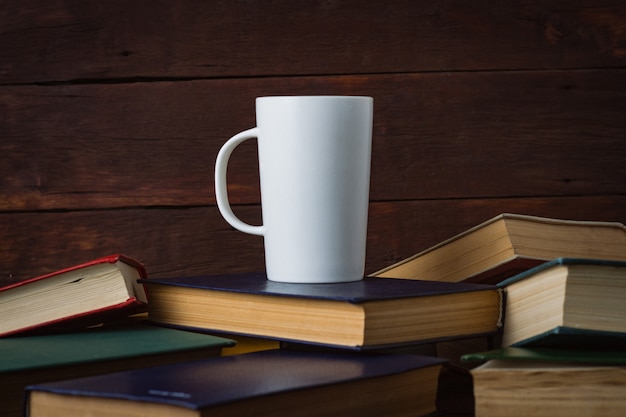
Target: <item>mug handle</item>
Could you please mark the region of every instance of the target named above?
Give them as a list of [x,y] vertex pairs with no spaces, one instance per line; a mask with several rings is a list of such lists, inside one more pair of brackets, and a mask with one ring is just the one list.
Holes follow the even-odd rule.
[[239,133],[229,139],[221,148],[217,156],[215,167],[215,189],[217,205],[220,212],[226,221],[233,227],[244,233],[263,236],[265,229],[263,225],[255,226],[244,222],[237,218],[233,212],[228,199],[228,195],[226,177],[228,161],[232,153],[237,146],[243,142],[250,139],[258,138],[258,128],[256,127]]

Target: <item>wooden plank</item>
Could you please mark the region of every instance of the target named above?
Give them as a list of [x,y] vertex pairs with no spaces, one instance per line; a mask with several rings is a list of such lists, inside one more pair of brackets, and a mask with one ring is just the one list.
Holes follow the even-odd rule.
[[[264,266],[262,238],[241,233],[229,227],[221,217],[215,207],[124,209],[34,213],[0,213],[0,285],[21,280],[110,253],[122,252],[144,261],[150,276],[155,277],[261,270]],[[370,207],[366,267],[368,272],[372,272],[413,254],[503,212],[512,212],[582,220],[626,221],[626,196],[566,197],[552,198],[484,199],[372,203]],[[244,220],[259,224],[259,206],[238,206],[234,209]]]
[[271,3],[242,1],[178,2],[138,0],[134,2],[65,0],[1,0],[0,5],[0,84],[112,79],[181,78],[370,73],[464,70],[623,67],[626,62],[626,3],[607,0],[568,0],[536,1],[522,0],[501,2],[456,0],[450,1],[389,0],[382,2],[343,1],[339,2],[278,0]]
[[[70,265],[111,253],[125,253],[144,262],[151,276],[188,275],[229,270],[259,269],[263,267],[263,253],[262,238],[234,231],[221,217],[215,207],[181,208],[100,210],[34,213],[0,213],[0,257],[3,270],[0,275],[3,280],[20,280],[66,265]],[[254,222],[258,208],[244,207],[236,210],[237,214],[248,221]]]
[[[389,200],[603,194],[623,193],[626,174],[626,120],[622,115],[626,104],[626,70],[609,70],[416,74],[392,75],[239,79],[102,85],[24,86],[0,87],[0,155],[0,210],[10,211],[157,206],[194,206],[214,204],[213,167],[218,148],[233,134],[254,125],[254,97],[271,94],[363,94],[375,97],[374,141],[372,163],[371,200]],[[255,204],[259,202],[256,144],[248,143],[234,153],[229,176],[232,202],[239,204]]]

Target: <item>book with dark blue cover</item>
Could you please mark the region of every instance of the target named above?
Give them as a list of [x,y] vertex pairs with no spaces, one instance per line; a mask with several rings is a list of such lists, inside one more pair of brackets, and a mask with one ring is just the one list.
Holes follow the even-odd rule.
[[263,272],[226,275],[211,275],[191,277],[179,277],[141,280],[139,281],[152,287],[156,285],[186,287],[198,289],[250,294],[330,300],[357,303],[413,297],[422,297],[432,295],[442,295],[453,293],[493,290],[493,286],[489,285],[472,283],[450,283],[434,281],[414,281],[402,279],[385,279],[366,277],[360,281],[341,283],[309,284],[305,283],[289,283],[270,281]]
[[[97,410],[99,416],[108,416],[108,410],[124,411],[128,415],[165,415],[211,415],[230,412],[237,416],[237,410],[255,410],[251,415],[319,415],[376,415],[397,416],[412,410],[413,415],[422,415],[435,411],[437,379],[443,361],[437,358],[414,355],[387,355],[273,350],[221,357],[31,386],[27,388],[27,417],[41,417],[62,409],[66,415],[81,416]],[[181,414],[190,410],[199,414]],[[310,412],[316,409],[320,414]]]
[[291,342],[300,342],[356,349],[371,349],[427,342],[452,338],[494,333],[499,329],[501,309],[501,290],[491,285],[468,283],[456,283],[367,277],[360,281],[344,283],[320,284],[295,284],[269,281],[264,273],[241,274],[153,279],[142,280],[149,292],[149,320],[158,324],[197,330],[251,335]]

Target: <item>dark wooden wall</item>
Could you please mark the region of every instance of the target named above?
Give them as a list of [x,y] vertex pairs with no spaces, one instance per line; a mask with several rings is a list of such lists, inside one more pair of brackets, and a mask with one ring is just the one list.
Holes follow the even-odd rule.
[[[374,96],[375,110],[367,268],[370,273],[504,211],[585,220],[626,221],[626,2],[601,0],[525,1],[450,0],[316,1],[184,1],[0,0],[0,280],[5,284],[113,252],[122,252],[144,261],[151,276],[186,275],[262,269],[263,239],[234,231],[222,219],[215,206],[212,169],[218,148],[233,134],[254,125],[254,97],[266,94],[353,94]],[[229,179],[236,212],[248,221],[260,222],[256,151],[253,143],[236,151]]]

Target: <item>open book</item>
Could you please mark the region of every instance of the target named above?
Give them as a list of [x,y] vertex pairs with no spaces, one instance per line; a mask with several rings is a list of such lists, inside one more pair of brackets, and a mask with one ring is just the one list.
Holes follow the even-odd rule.
[[556,219],[505,213],[478,225],[436,245],[373,274],[373,276],[458,282],[462,281],[488,283],[494,284],[552,259],[561,257],[578,258],[590,258],[610,260],[626,260],[626,227],[619,222],[580,221]]

